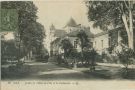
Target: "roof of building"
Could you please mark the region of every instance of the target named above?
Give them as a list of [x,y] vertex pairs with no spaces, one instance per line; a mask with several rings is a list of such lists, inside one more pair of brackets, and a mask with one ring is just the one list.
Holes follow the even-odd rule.
[[[80,31],[81,30],[78,30],[71,32],[67,35],[70,37],[77,37],[77,35]],[[90,38],[94,37],[94,34],[92,32],[91,33],[89,29],[85,29],[84,32],[85,30],[86,35]]]
[[113,30],[117,31],[115,30],[119,30],[123,27],[121,26],[120,26],[116,27],[116,28],[105,31],[104,31],[100,33],[95,34],[94,37],[96,37],[104,35],[109,33],[110,32],[115,31]]
[[105,31],[98,33],[93,36],[95,37],[101,36],[109,33],[108,32],[108,31]]
[[77,24],[73,18],[70,18],[70,19],[65,26],[66,27],[73,27],[77,26]]
[[58,44],[61,39],[62,38],[56,38],[55,40],[50,43],[52,44]]
[[50,26],[50,30],[55,30],[55,26],[53,24]]
[[54,33],[54,36],[57,37],[62,37],[66,35],[67,34],[64,30],[56,29]]

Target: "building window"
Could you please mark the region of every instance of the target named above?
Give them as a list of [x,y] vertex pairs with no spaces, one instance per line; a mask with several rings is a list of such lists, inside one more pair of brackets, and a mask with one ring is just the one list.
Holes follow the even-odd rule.
[[103,40],[101,40],[102,50],[103,48]]
[[109,37],[109,47],[111,47],[111,37]]
[[71,33],[71,28],[70,31]]
[[95,48],[96,46],[96,40],[95,42]]
[[90,46],[93,47],[93,42],[90,42]]
[[77,41],[75,39],[74,44],[74,48],[77,48]]

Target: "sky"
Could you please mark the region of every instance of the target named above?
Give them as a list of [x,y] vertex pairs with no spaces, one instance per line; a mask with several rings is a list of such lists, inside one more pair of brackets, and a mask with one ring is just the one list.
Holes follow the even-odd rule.
[[[89,21],[88,23],[87,12],[87,6],[86,8],[84,0],[40,0],[36,1],[37,0],[33,1],[37,8],[38,8],[38,13],[37,11],[38,20],[36,21],[40,22],[45,28],[46,32],[47,37],[46,35],[45,45],[49,43],[50,43],[49,40],[49,29],[52,23],[57,29],[62,29],[70,19],[71,17],[75,20],[77,24],[81,24],[86,26],[90,26],[91,30],[93,33],[97,33],[98,31],[98,29],[93,29],[91,25],[92,25]],[[6,38],[10,37],[10,38],[14,36],[11,34],[7,34]]]
[[61,28],[64,27],[64,26],[71,17],[74,18],[77,23],[81,23],[86,25],[86,24],[88,25],[87,13],[87,9],[83,0],[56,0],[58,1],[54,0],[47,0],[43,1],[36,1],[34,2],[35,4],[38,8],[38,12],[37,14],[39,18],[38,21],[42,23],[47,28],[52,24],[54,24],[57,28]]
[[[62,29],[64,27],[71,17],[75,20],[77,24],[79,24],[87,26],[91,26],[92,25],[88,22],[87,13],[87,6],[86,8],[84,0],[45,0],[43,1],[34,1],[34,4],[37,6],[38,10],[38,14],[37,12],[38,19],[37,21],[41,23],[45,27],[46,31],[46,35],[47,35],[45,42],[46,44],[49,43],[49,37],[48,39],[49,35],[49,29],[52,23],[57,29]],[[96,31],[92,29],[94,31],[93,34]]]
[[[88,20],[86,15],[87,13],[86,9],[87,10],[83,1],[84,0],[56,0],[58,1],[54,0],[46,0],[44,1],[36,1],[33,3],[37,6],[38,10],[37,16],[40,18],[38,18],[38,22],[40,22],[43,26],[44,24],[45,30],[46,28],[46,32],[47,38],[46,36],[45,44],[50,43],[49,40],[49,32],[51,24],[52,24],[58,29],[62,29],[64,27],[71,17],[79,24],[82,23],[80,24],[88,25]],[[47,44],[48,48],[50,47]]]

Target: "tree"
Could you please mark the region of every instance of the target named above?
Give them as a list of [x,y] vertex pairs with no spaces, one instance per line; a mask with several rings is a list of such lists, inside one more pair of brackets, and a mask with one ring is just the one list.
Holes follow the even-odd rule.
[[23,49],[25,48],[22,48],[20,49],[21,55],[20,57],[18,53],[19,51],[19,50],[15,45],[15,40],[2,40],[1,49],[2,47],[2,53],[1,51],[2,56],[1,59],[2,57],[2,62],[6,62],[6,60],[11,60],[9,61],[17,60],[17,58],[21,58],[27,54],[23,52]]
[[89,56],[90,60],[90,71],[95,71],[96,59],[97,54],[96,49],[95,51],[93,47],[87,55],[88,58]]
[[119,57],[121,63],[124,65],[125,69],[125,74],[127,77],[128,73],[128,69],[129,67],[128,66],[132,64],[133,64],[133,62],[135,58],[135,52],[130,48],[128,48],[121,44],[122,45],[122,49],[123,50],[119,51],[116,52]]
[[29,51],[32,47],[34,47],[37,49],[35,50],[40,49],[41,49],[43,45],[43,42],[45,37],[45,33],[43,25],[39,24],[41,23],[35,22],[31,24],[28,28],[29,29],[25,31],[23,37],[22,36],[23,44],[23,45],[27,47],[28,49],[29,47]]
[[63,39],[60,44],[61,47],[64,51],[64,57],[67,58],[68,57],[70,53],[73,48],[73,46],[69,39]]
[[39,49],[38,49],[33,53],[37,56],[35,57],[37,61],[40,61],[47,62],[49,57],[49,54],[46,48],[42,45]]
[[36,15],[37,11],[37,7],[32,3],[34,2],[28,1],[18,1],[20,2],[16,1],[11,1],[13,2],[9,1],[5,1],[1,2],[1,8],[4,9],[16,9],[18,13],[18,25],[19,27],[18,32],[21,36],[20,37],[22,38],[24,30],[27,30],[27,26],[28,27],[33,23],[31,22],[36,22],[37,16]]
[[77,68],[77,60],[81,59],[78,57],[80,57],[80,53],[79,52],[78,53],[76,49],[72,49],[70,53],[70,57],[73,59],[73,63],[72,63],[74,68]]
[[14,33],[16,33],[15,36],[15,40],[16,38],[18,43],[18,47],[20,50],[21,46],[25,47],[25,53],[29,53],[32,49],[34,47],[39,48],[37,47],[43,46],[40,44],[43,44],[43,40],[45,36],[45,32],[44,28],[41,24],[36,21],[37,17],[36,15],[37,11],[37,8],[32,1],[11,1],[13,2],[9,1],[2,1],[1,4],[1,8],[4,9],[16,9],[18,13],[18,30]]
[[108,26],[111,26],[112,24],[113,27],[124,26],[128,36],[128,44],[129,48],[133,49],[134,48],[133,41],[133,22],[135,25],[135,21],[134,23],[133,20],[135,17],[135,15],[133,15],[133,12],[135,12],[135,2],[131,0],[128,1],[126,0],[122,1],[86,1],[86,5],[88,8],[88,17],[89,21],[93,21],[94,22],[93,26],[96,27],[100,26],[99,27],[104,30],[108,30]]
[[[84,30],[80,30],[78,34],[77,35],[78,38],[80,42],[80,45],[82,54],[81,54],[83,59],[84,56],[84,50],[85,48],[89,49],[87,47],[91,46],[89,44],[89,40],[87,35]],[[82,61],[83,63],[83,60]]]

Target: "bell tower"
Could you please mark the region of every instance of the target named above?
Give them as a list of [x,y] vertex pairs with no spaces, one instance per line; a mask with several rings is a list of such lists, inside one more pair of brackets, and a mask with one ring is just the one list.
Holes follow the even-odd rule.
[[54,37],[55,27],[53,24],[50,26],[50,42],[52,42]]
[[52,43],[54,39],[54,35],[55,31],[56,30],[54,25],[52,24],[50,27],[50,36],[49,34],[50,40],[50,55],[53,55],[53,47],[51,43]]

